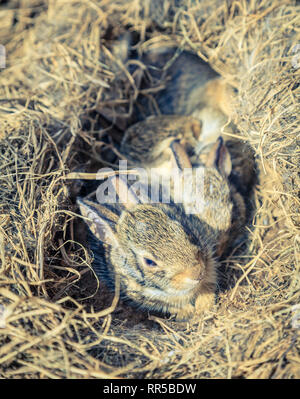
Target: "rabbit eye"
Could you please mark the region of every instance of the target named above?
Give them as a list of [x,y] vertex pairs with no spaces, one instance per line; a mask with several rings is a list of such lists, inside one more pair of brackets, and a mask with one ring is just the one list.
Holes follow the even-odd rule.
[[157,266],[157,263],[154,261],[148,258],[143,258],[144,262],[147,266],[154,267],[152,266]]

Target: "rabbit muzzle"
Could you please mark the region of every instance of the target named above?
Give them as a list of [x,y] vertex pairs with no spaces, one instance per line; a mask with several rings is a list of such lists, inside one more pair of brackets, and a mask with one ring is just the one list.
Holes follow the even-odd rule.
[[203,279],[204,275],[204,271],[199,267],[195,267],[197,268],[192,268],[178,274],[174,276],[171,282],[172,286],[177,289],[180,290],[186,290],[193,289],[200,284]]

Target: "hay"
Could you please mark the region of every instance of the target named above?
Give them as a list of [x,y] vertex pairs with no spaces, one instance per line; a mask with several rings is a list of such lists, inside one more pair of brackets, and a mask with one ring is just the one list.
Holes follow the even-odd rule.
[[[135,0],[103,1],[55,0],[50,2],[13,0],[3,5],[0,12],[1,40],[7,51],[7,67],[1,70],[0,105],[0,167],[1,171],[0,212],[0,318],[0,375],[4,378],[90,378],[136,377],[143,378],[300,378],[298,305],[300,301],[299,256],[299,105],[299,60],[296,45],[299,40],[299,12],[293,1],[158,1],[154,8],[149,1]],[[103,165],[103,154],[111,153],[122,134],[121,126],[131,122],[134,101],[142,90],[114,52],[113,44],[128,29],[136,33],[138,52],[166,41],[197,53],[239,89],[236,111],[232,117],[244,139],[254,148],[260,179],[254,194],[256,212],[249,230],[248,240],[240,251],[235,251],[224,261],[220,273],[226,289],[221,290],[215,308],[202,319],[190,325],[171,322],[136,314],[99,286],[91,268],[92,258],[86,247],[74,200],[81,183],[65,177],[70,173],[81,171],[93,172]]]

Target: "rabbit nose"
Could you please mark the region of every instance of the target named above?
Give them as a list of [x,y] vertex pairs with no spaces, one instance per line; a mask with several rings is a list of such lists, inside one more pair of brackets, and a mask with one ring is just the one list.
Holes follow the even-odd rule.
[[187,277],[193,280],[195,280],[199,282],[200,281],[203,279],[204,271],[202,268],[196,267],[198,268],[193,268],[190,272],[190,277]]
[[174,276],[173,281],[173,285],[177,287],[182,286],[193,287],[197,285],[202,280],[203,276],[203,272],[198,268],[192,268],[194,269],[189,269]]

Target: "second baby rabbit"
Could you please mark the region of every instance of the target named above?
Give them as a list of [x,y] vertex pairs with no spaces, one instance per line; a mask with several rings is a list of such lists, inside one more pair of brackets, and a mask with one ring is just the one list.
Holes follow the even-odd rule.
[[179,139],[184,145],[186,150],[189,154],[193,154],[194,150],[198,143],[201,132],[201,124],[199,120],[188,116],[170,115],[148,117],[145,121],[138,122],[127,129],[123,137],[121,144],[120,151],[124,157],[136,166],[140,166],[145,168],[158,167],[162,167],[163,163],[170,162],[171,158],[170,143],[175,139]]
[[[146,96],[141,95],[137,100],[136,105],[135,116],[140,120],[146,119],[149,115],[156,115],[158,112],[164,115],[189,115],[194,117],[201,121],[202,127],[202,141],[215,141],[220,134],[222,128],[226,125],[227,131],[231,131],[233,126],[227,123],[229,117],[233,116],[234,104],[237,90],[222,77],[212,69],[210,65],[195,54],[172,47],[163,47],[151,49],[143,53],[141,60],[146,69],[144,81],[145,87],[152,86],[156,84],[166,86],[164,88]],[[156,106],[152,105],[155,100]]]

